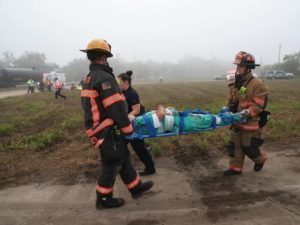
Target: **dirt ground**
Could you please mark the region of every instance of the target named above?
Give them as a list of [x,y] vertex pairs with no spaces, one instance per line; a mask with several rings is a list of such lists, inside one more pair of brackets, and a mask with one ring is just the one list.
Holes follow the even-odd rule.
[[27,93],[27,90],[25,89],[18,90],[14,89],[15,90],[1,90],[0,93],[0,99],[3,98],[16,96],[21,95],[23,95]]
[[[228,160],[219,150],[202,151],[196,157],[186,156],[179,151],[175,151],[174,156],[163,157],[156,159],[158,174],[148,177],[155,182],[154,189],[137,200],[133,201],[122,183],[119,179],[114,189],[115,195],[124,197],[127,203],[123,208],[97,211],[94,206],[95,202],[95,181],[98,169],[97,152],[81,151],[86,146],[73,146],[74,148],[67,147],[58,151],[55,147],[47,152],[28,152],[25,156],[21,151],[4,153],[13,160],[20,160],[20,165],[13,170],[8,165],[7,169],[11,174],[1,172],[0,209],[0,224],[6,225],[27,224],[33,225],[42,224],[48,225],[61,224],[81,225],[86,224],[152,225],[179,224],[214,224],[225,225],[229,224],[246,225],[288,225],[300,224],[300,166],[299,161],[300,153],[299,140],[285,144],[266,144],[264,149],[268,154],[268,160],[263,170],[257,173],[252,170],[253,163],[247,159],[243,175],[229,178],[223,177],[222,170],[226,168]],[[138,160],[133,160],[136,168],[143,168]],[[20,167],[26,167],[26,169],[20,171]],[[82,163],[89,158],[89,163]],[[38,161],[40,166],[34,166]]]

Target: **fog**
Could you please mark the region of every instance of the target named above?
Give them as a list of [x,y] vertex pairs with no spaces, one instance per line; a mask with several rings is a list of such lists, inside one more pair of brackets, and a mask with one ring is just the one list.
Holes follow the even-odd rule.
[[129,62],[138,61],[146,62],[150,60],[160,63],[180,63],[188,58],[200,58],[205,60],[231,63],[237,51],[243,50],[248,51],[255,55],[258,62],[264,64],[270,64],[278,62],[279,42],[281,46],[281,57],[300,50],[300,31],[299,27],[300,15],[300,1],[294,0],[254,0],[250,1],[222,0],[199,1],[195,0],[153,0],[149,1],[135,0],[112,0],[108,1],[96,0],[85,1],[73,0],[26,0],[22,1],[10,0],[0,0],[0,26],[1,30],[0,41],[0,53],[11,50],[17,58],[26,51],[31,51],[45,53],[47,61],[55,63],[61,66],[65,66],[75,58],[81,58],[85,55],[78,49],[86,48],[87,42],[96,37],[105,39],[111,44],[114,58]]

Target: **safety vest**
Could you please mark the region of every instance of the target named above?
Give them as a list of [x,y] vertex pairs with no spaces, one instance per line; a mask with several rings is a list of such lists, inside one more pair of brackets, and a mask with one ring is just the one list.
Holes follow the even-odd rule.
[[28,79],[28,83],[27,81],[28,86],[33,87],[34,86],[34,82],[31,78],[29,81]]

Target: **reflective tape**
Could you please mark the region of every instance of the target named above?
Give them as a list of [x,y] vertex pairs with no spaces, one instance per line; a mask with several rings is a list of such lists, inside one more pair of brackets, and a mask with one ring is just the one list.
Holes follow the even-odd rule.
[[242,171],[242,168],[231,166],[230,165],[229,170],[240,172]]
[[265,99],[264,98],[254,97],[253,100],[257,105],[264,106],[265,102]]
[[124,96],[123,96],[119,93],[117,93],[113,95],[106,98],[102,101],[104,107],[106,108],[115,103],[119,101],[123,101],[125,100]]
[[110,188],[97,185],[96,189],[99,193],[104,194],[109,194],[113,192],[113,188],[112,187]]
[[93,121],[93,125],[96,126],[98,123],[100,119],[100,112],[99,112],[97,104],[95,98],[91,98],[90,101],[91,99],[91,104],[92,108],[91,109]]
[[81,93],[81,97],[95,98],[99,96],[99,93],[95,90],[82,90]]
[[127,187],[129,190],[134,188],[135,187],[140,183],[141,179],[138,175],[133,181],[128,184],[127,183]]
[[113,125],[113,121],[110,119],[109,118],[105,119],[104,121],[102,121],[100,125],[95,128],[90,129],[86,131],[87,135],[90,137],[94,135],[102,130],[106,127],[111,126]]

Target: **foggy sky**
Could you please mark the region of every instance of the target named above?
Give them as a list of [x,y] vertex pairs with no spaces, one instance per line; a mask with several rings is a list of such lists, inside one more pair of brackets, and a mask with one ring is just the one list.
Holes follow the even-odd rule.
[[185,56],[193,55],[207,59],[216,58],[223,60],[233,60],[234,54],[240,50],[245,50],[254,54],[258,62],[262,60],[263,64],[278,62],[278,44],[282,43],[282,55],[300,50],[300,31],[299,27],[300,15],[300,0],[251,0],[246,1],[236,0],[125,0],[84,0],[0,0],[0,53],[7,50],[11,51],[18,57],[25,51],[45,52],[48,62],[55,62],[62,66],[74,59],[85,55],[78,50],[86,47],[88,41],[96,37],[105,38],[112,46],[112,51],[115,57],[120,57],[129,61],[138,60],[148,60],[176,62]]

